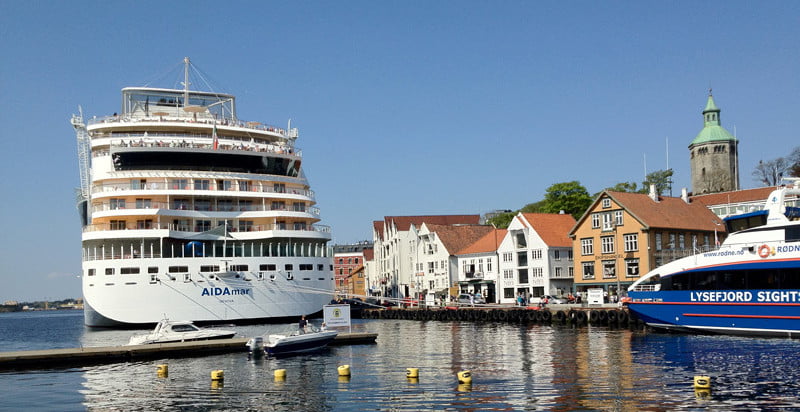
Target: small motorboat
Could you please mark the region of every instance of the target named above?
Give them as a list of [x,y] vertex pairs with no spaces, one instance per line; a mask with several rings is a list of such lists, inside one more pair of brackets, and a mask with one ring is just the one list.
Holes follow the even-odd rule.
[[153,331],[149,334],[135,335],[130,338],[129,345],[136,345],[194,341],[220,339],[225,339],[233,337],[236,332],[232,330],[228,330],[205,328],[199,328],[190,321],[172,321],[165,319],[158,323]]
[[[321,349],[325,347],[336,338],[339,332],[333,331],[312,331],[304,333],[298,331],[288,335],[276,334],[269,334],[263,344],[263,350],[267,355],[273,356],[300,353],[313,351]],[[254,346],[258,344],[255,340]],[[253,349],[251,346],[251,353]]]

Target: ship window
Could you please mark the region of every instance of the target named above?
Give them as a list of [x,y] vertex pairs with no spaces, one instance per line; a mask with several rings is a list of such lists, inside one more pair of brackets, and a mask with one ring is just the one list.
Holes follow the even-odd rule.
[[89,276],[95,276],[96,272],[95,274],[95,269],[88,269],[87,274]]
[[113,210],[121,209],[125,209],[125,199],[119,198],[111,198],[109,201],[110,209]]
[[189,201],[186,199],[174,199],[173,202],[173,206],[172,208],[176,210],[187,210],[189,207]]
[[238,230],[241,232],[248,232],[253,230],[253,221],[245,220],[240,220]]
[[140,268],[136,267],[124,267],[120,269],[120,274],[139,274],[140,272]]
[[148,267],[148,273],[152,274],[157,273],[158,273],[158,267]]
[[299,270],[304,271],[308,271],[313,270],[313,264],[300,264],[299,266]]
[[203,179],[199,179],[194,181],[194,190],[209,190],[210,188],[210,180]]
[[285,184],[281,183],[275,183],[273,187],[274,187],[274,192],[279,193],[285,193],[286,189],[286,188]]
[[170,273],[181,273],[188,272],[188,266],[169,266],[168,271]]
[[218,199],[217,204],[218,211],[233,211],[233,204],[232,200],[219,200]]
[[150,283],[153,284],[157,283],[157,275],[155,274],[151,274],[150,277]]
[[231,271],[236,271],[238,272],[247,271],[249,270],[249,266],[247,265],[231,265],[230,268]]
[[139,209],[147,209],[151,207],[151,199],[137,198],[135,202],[136,202],[136,208]]
[[296,222],[293,224],[294,230],[306,230],[306,223],[304,222]]
[[152,225],[153,221],[150,219],[146,219],[148,220],[137,220],[137,229],[152,229]]
[[217,265],[204,265],[200,266],[200,272],[219,272],[219,266]]
[[293,210],[296,211],[301,212],[305,212],[306,210],[305,205],[306,207],[305,203],[301,202],[294,202],[293,205]]
[[275,224],[275,230],[286,230],[286,222],[284,221],[277,221]]
[[271,210],[285,210],[285,202],[281,201],[273,201],[271,204]]
[[260,265],[260,270],[265,271],[275,271],[276,269],[276,265],[274,264],[264,264]]
[[317,266],[317,270],[319,271],[323,271],[324,269],[324,265],[322,264],[318,264]]
[[231,190],[232,185],[231,181],[222,180],[218,180],[217,183],[217,190]]
[[241,200],[240,202],[239,200],[240,211],[249,211],[254,210],[253,205],[253,201],[249,200]]
[[211,211],[211,201],[208,199],[196,199],[194,205],[195,205],[194,209],[198,211]]
[[239,190],[242,191],[250,191],[252,187],[250,182],[248,181],[239,181]]
[[207,231],[211,229],[211,221],[209,220],[196,220],[195,223],[195,232],[200,232]]
[[124,220],[111,220],[110,223],[110,230],[125,230],[126,228],[126,221]]
[[787,227],[785,230],[785,239],[787,242],[796,241],[800,240],[800,227],[794,226],[792,227]]
[[286,264],[284,269],[288,271],[293,270],[293,264]]
[[113,275],[114,273],[114,268],[106,268],[105,270],[105,274],[108,275]]
[[185,190],[189,188],[188,181],[187,179],[173,179],[169,181],[173,189],[178,190]]

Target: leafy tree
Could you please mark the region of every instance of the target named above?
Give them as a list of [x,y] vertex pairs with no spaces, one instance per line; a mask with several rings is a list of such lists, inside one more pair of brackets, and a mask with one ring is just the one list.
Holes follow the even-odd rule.
[[779,157],[775,159],[767,161],[760,160],[754,171],[752,173],[753,178],[765,186],[777,186],[780,182],[783,176],[791,167],[790,161],[783,157]]
[[520,212],[527,213],[542,213],[542,209],[545,201],[543,199],[542,201],[531,203],[525,206],[521,209],[520,208]]
[[617,184],[614,186],[606,188],[596,193],[591,197],[595,198],[601,194],[604,191],[624,192],[631,193],[646,193],[647,189],[643,187],[644,188],[639,189],[637,183],[633,182],[622,182]]
[[517,212],[507,212],[505,213],[499,214],[489,219],[487,219],[487,223],[491,224],[500,229],[504,229],[508,227],[511,221]]
[[667,190],[671,190],[673,172],[672,168],[664,170],[658,170],[647,174],[645,181],[642,182],[643,188],[640,193],[648,193],[650,185],[655,185],[656,194],[660,196]]
[[558,213],[563,210],[566,213],[571,215],[576,218],[580,217],[588,208],[592,204],[592,199],[586,189],[577,181],[570,181],[572,182],[557,183],[550,186],[546,191],[545,198],[542,202],[541,212],[546,213]]

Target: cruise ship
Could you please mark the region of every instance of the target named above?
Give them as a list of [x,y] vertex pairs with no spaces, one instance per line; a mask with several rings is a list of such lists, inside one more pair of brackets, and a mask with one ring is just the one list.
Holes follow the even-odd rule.
[[234,95],[195,90],[189,79],[195,68],[184,58],[182,88],[123,87],[121,109],[111,115],[84,120],[82,111],[70,119],[77,136],[80,177],[78,207],[82,223],[82,290],[84,298],[85,324],[93,327],[129,327],[156,323],[164,318],[205,323],[247,323],[284,320],[318,312],[332,297],[334,287],[330,227],[320,225],[320,212],[301,165],[302,152],[296,145],[298,130],[290,125],[284,128],[238,118]]
[[718,249],[679,259],[653,270],[632,284],[628,289],[629,309],[649,325],[659,329],[722,334],[800,337],[800,220],[800,210],[787,205],[790,196],[800,195],[800,179],[792,178],[794,187],[777,187],[766,200],[764,210],[724,218],[729,235]]

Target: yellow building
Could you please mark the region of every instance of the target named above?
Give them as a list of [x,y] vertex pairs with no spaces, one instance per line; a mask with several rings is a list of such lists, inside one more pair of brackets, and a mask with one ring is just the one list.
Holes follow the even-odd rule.
[[632,193],[604,191],[597,198],[572,229],[570,235],[573,242],[574,270],[574,283],[577,292],[583,292],[589,288],[603,288],[611,298],[617,295],[645,273],[670,261],[702,251],[713,250],[723,240],[725,228],[720,219],[700,202],[690,203],[688,197],[681,198]]
[[348,295],[362,296],[366,296],[365,273],[365,267],[363,263],[357,267],[350,273],[346,277],[345,286]]

